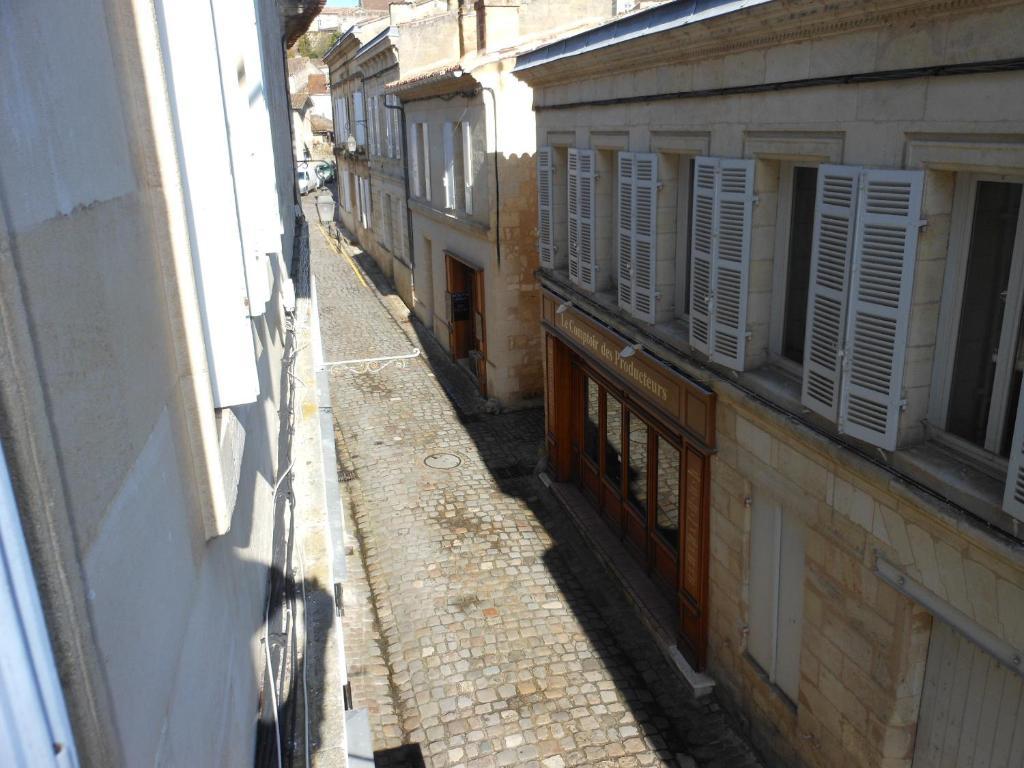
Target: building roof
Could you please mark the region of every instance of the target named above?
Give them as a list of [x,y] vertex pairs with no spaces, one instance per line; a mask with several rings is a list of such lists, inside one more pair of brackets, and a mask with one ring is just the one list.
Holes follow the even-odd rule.
[[320,72],[309,75],[307,82],[307,90],[310,95],[324,94],[328,93],[327,76]]
[[331,119],[323,116],[314,114],[310,118],[310,122],[311,130],[315,133],[328,133],[333,132],[333,123]]
[[615,19],[561,39],[520,55],[514,71],[519,72],[554,62],[604,49],[621,43],[693,24],[748,8],[774,2],[774,0],[674,0],[666,3]]
[[290,105],[293,110],[302,110],[310,99],[309,93],[304,89],[290,94]]
[[383,23],[386,30],[390,21],[388,16],[376,16],[356,23],[343,32],[327,51],[322,55],[322,60],[325,64],[336,52],[344,47],[354,44],[360,46],[377,35],[381,29]]
[[448,90],[451,84],[464,78],[467,83],[475,82],[472,78],[463,68],[461,63],[451,63],[438,68],[420,72],[403,79],[385,85],[385,91],[392,93],[406,93],[436,86],[444,86],[443,90]]
[[278,0],[278,6],[282,13],[286,40],[285,47],[289,48],[307,31],[313,20],[321,11],[327,0],[299,0],[299,2]]

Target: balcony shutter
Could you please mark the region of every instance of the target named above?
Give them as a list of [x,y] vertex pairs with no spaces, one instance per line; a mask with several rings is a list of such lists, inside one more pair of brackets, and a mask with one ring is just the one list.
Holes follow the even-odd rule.
[[696,157],[694,163],[694,176],[692,214],[690,280],[690,343],[693,348],[706,354],[710,354],[712,301],[711,291],[715,249],[716,177],[718,162],[716,158]]
[[422,123],[423,153],[422,161],[423,165],[423,176],[424,184],[423,195],[427,201],[431,201],[431,189],[432,183],[430,163],[430,148],[429,127],[429,123]]
[[887,450],[895,450],[902,399],[902,379],[908,331],[923,182],[923,171],[868,170],[862,172],[854,243],[849,305],[849,322],[845,347],[849,362],[843,368],[839,425],[841,431]]
[[356,91],[353,95],[353,100],[355,127],[355,135],[358,146],[366,147],[366,132],[365,109],[363,91]]
[[551,270],[554,266],[553,218],[553,152],[551,147],[539,147],[537,153],[538,220],[538,243],[539,259],[541,267]]
[[420,123],[413,123],[410,137],[409,158],[409,172],[411,176],[411,189],[413,197],[420,197],[422,194],[419,162],[420,128]]
[[802,404],[833,422],[838,421],[841,366],[841,351],[845,333],[847,293],[856,222],[860,167],[826,165],[819,167],[809,284],[802,392]]
[[455,175],[454,124],[446,121],[443,125],[443,151],[444,175],[445,209],[454,210],[456,206]]
[[715,250],[712,290],[713,300],[710,359],[736,370],[743,370],[745,353],[747,304],[749,273],[754,164],[753,160],[719,159],[717,175]]
[[[391,113],[394,123],[393,131],[395,138],[394,144],[395,156],[396,159],[401,159],[402,155],[403,112],[395,108]],[[397,107],[401,106],[397,96],[393,96],[392,103]]]
[[463,176],[465,207],[465,213],[472,216],[473,210],[473,159],[472,136],[472,124],[467,121],[463,121],[461,125],[461,133],[463,145]]
[[596,290],[596,268],[594,248],[594,233],[596,224],[594,192],[595,184],[595,154],[593,150],[578,150],[578,159],[579,209],[578,218],[579,235],[578,240],[580,286],[591,291]]
[[1019,520],[1024,521],[1024,406],[1024,391],[1022,391],[1018,404],[1014,431],[1010,451],[1009,461],[1002,508],[1009,514]]
[[634,204],[635,152],[618,152],[618,231],[617,236],[618,258],[618,301],[620,308],[633,312]]
[[571,147],[568,151],[568,172],[567,177],[568,199],[567,203],[568,213],[568,252],[569,275],[571,282],[579,284],[580,280],[579,247],[579,174],[578,170],[580,150]]
[[633,311],[636,317],[649,323],[655,323],[656,287],[656,257],[658,167],[656,154],[639,153],[634,156],[633,255]]
[[377,99],[375,95],[368,98],[368,116],[369,142],[369,149],[371,154],[375,155],[379,154],[378,149],[377,112]]

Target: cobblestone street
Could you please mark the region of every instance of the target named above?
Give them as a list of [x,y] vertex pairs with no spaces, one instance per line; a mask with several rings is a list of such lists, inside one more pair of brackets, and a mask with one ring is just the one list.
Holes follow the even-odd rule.
[[[534,471],[540,457],[543,415],[539,408],[511,413],[489,414],[470,381],[410,315],[393,289],[357,247],[325,239],[310,197],[305,202],[326,362],[423,353],[419,358],[393,363],[376,372],[359,372],[360,366],[331,365],[330,376],[340,477],[350,544],[344,620],[354,706],[369,709],[378,766],[473,766],[745,766],[758,764],[711,696],[698,702],[691,699],[610,579],[551,501]],[[424,460],[442,452],[460,460],[454,468],[430,468]]]

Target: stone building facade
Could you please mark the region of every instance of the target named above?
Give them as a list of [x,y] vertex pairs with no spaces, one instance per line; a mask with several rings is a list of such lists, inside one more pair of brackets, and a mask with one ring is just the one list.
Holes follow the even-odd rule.
[[671,534],[678,574],[663,580],[677,616],[683,654],[713,679],[721,699],[747,722],[755,743],[779,765],[846,766],[1018,765],[1024,758],[1020,660],[1024,655],[1024,510],[1019,491],[1024,445],[1017,362],[1024,286],[1013,271],[1024,266],[1024,146],[1020,133],[1022,3],[879,0],[867,3],[761,2],[668,3],[520,55],[515,73],[533,89],[537,119],[539,235],[550,464],[558,480],[595,506],[657,578],[660,550]]
[[[0,104],[0,427],[0,603],[5,631],[0,706],[4,762],[9,765],[126,766],[204,762],[221,765],[252,764],[266,653],[262,645],[277,480],[285,469],[278,450],[285,417],[288,276],[296,235],[296,199],[284,46],[303,32],[318,4],[283,10],[272,0],[180,4],[91,0],[54,10],[50,3],[10,5],[3,10],[4,68]],[[42,28],[50,45],[37,45]]]

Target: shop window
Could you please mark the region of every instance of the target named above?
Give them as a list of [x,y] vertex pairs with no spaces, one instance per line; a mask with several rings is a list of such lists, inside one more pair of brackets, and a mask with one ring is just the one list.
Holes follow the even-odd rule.
[[648,428],[644,421],[635,414],[630,413],[628,419],[629,424],[627,490],[627,497],[636,509],[646,512],[647,505]]
[[659,435],[657,442],[656,486],[657,490],[655,523],[657,532],[665,544],[675,551],[679,548],[680,479],[680,451]]
[[818,172],[816,167],[787,165],[782,168],[780,188],[774,285],[782,302],[776,302],[779,311],[772,318],[772,352],[774,356],[797,366],[803,365],[806,328],[808,287],[810,271]]
[[622,424],[623,414],[621,402],[610,394],[606,394],[605,437],[605,474],[608,480],[614,483],[617,487],[621,481],[622,465]]
[[599,460],[600,407],[600,393],[598,384],[592,379],[585,377],[584,382],[586,407],[584,425],[584,453],[596,464]]
[[804,565],[804,528],[799,520],[773,500],[754,502],[751,513],[749,592],[749,630],[746,651],[772,682],[795,704],[798,700]]

